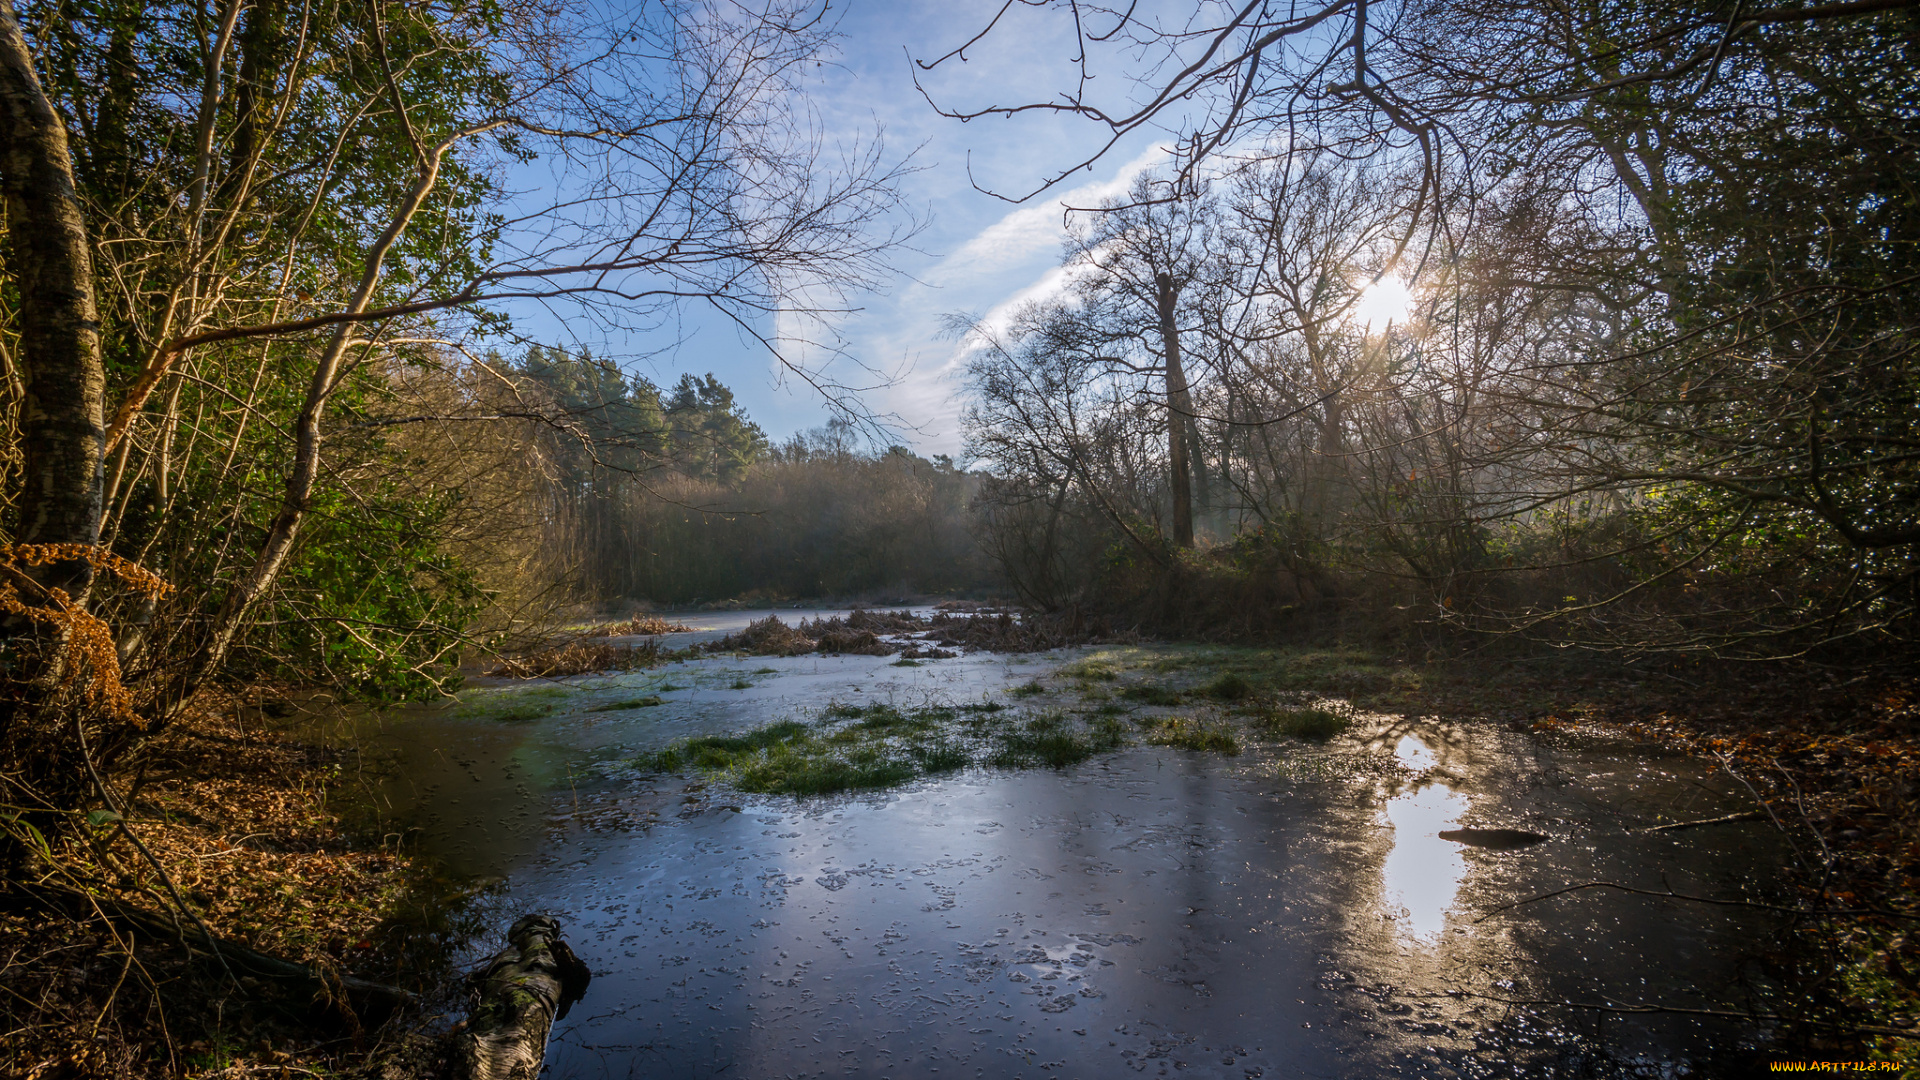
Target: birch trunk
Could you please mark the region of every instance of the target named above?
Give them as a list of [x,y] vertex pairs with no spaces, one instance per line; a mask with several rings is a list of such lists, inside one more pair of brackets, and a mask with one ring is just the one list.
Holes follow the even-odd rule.
[[589,977],[587,970],[560,938],[560,926],[548,916],[529,915],[516,922],[509,933],[510,944],[478,974],[477,1002],[466,1028],[459,1035],[455,1050],[457,1074],[464,1080],[536,1080],[540,1072],[551,1025],[581,993]]
[[1192,415],[1190,394],[1182,362],[1175,316],[1178,291],[1170,275],[1155,274],[1159,327],[1164,352],[1167,401],[1167,425],[1173,538],[1176,545],[1185,548],[1193,547],[1192,500],[1187,431]]

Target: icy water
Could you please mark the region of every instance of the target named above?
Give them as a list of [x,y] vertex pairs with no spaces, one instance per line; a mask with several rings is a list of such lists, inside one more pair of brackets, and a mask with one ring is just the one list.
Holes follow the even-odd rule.
[[[718,658],[550,688],[496,690],[497,700],[547,701],[550,715],[504,723],[446,711],[391,714],[359,735],[392,762],[376,783],[393,833],[465,877],[505,879],[501,924],[527,909],[554,913],[596,975],[587,995],[553,1031],[549,1077],[1263,1077],[1612,1075],[1713,1076],[1755,1036],[1749,1026],[1710,1017],[1553,1009],[1537,1001],[1768,1011],[1756,957],[1779,940],[1780,922],[1763,912],[1590,889],[1497,912],[1499,906],[1592,880],[1714,898],[1766,900],[1782,854],[1758,823],[1646,834],[1640,826],[1742,810],[1736,783],[1699,762],[1620,743],[1541,738],[1495,725],[1360,716],[1352,731],[1323,746],[1284,739],[1230,758],[1156,746],[1121,750],[1061,771],[968,771],[882,793],[805,799],[742,795],[680,777],[639,775],[624,764],[638,752],[690,734],[737,731],[841,702],[920,703],[994,698],[1079,656],[1076,652],[1024,657],[970,656],[900,668],[887,657]],[[1550,839],[1510,850],[1464,846],[1437,835],[1463,826],[1528,830]],[[645,694],[661,705],[591,712]]]

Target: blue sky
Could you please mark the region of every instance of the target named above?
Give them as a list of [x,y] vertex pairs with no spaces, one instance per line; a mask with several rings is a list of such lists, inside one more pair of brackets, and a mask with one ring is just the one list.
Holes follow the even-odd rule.
[[[830,372],[846,384],[872,386],[861,396],[871,413],[899,417],[899,439],[922,454],[959,454],[962,344],[941,335],[943,317],[953,312],[992,317],[1058,285],[1063,205],[1086,205],[1123,190],[1139,171],[1165,159],[1153,133],[1143,133],[1054,190],[1017,206],[974,189],[972,181],[1017,195],[1097,148],[1103,133],[1084,121],[1045,117],[958,122],[938,116],[915,88],[908,57],[935,58],[979,31],[1001,5],[980,0],[853,0],[833,5],[844,37],[838,65],[823,69],[812,101],[830,137],[850,144],[880,128],[893,155],[912,153],[918,170],[905,181],[906,202],[929,223],[910,249],[895,254],[899,274],[884,291],[853,298],[857,310],[837,326],[852,358],[889,377],[890,385],[842,360]],[[824,423],[829,414],[817,393],[728,325],[696,316],[649,334],[625,334],[596,343],[595,352],[631,360],[635,372],[669,385],[683,372],[712,372],[733,388],[748,413],[775,439]],[[941,69],[931,87],[957,106],[1052,96],[1070,76],[1074,46],[1063,21],[1016,11],[989,42],[970,50],[968,63]],[[1107,92],[1119,90],[1117,72]]]

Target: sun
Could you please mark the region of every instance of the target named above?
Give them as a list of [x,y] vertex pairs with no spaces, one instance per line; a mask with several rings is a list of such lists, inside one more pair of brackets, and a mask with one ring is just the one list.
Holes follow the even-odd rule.
[[1405,283],[1396,277],[1384,276],[1363,290],[1350,315],[1351,322],[1375,331],[1385,330],[1389,324],[1404,324],[1409,320],[1414,302],[1413,295]]

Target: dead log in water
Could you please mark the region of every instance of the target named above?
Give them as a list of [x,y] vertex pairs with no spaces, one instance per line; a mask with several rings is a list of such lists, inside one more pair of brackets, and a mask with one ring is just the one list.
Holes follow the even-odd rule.
[[548,916],[528,915],[517,921],[509,932],[510,945],[475,974],[475,1004],[466,1027],[458,1034],[455,1055],[459,1075],[466,1080],[534,1080],[540,1074],[550,1028],[582,994],[591,974],[560,938],[560,925]]

